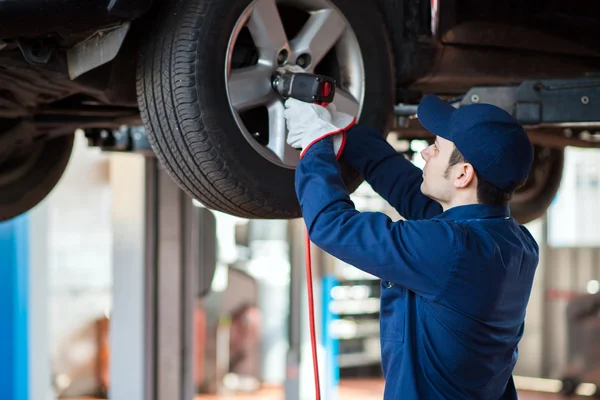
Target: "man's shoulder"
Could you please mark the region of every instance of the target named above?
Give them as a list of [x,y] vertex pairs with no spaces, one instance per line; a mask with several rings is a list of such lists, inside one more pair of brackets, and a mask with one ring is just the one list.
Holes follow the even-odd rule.
[[434,217],[423,219],[405,220],[397,221],[404,224],[406,229],[414,231],[431,232],[436,235],[432,238],[432,243],[434,238],[444,238],[462,242],[467,232],[467,228],[460,223],[460,221],[451,220],[451,219],[438,218],[435,215]]
[[539,246],[539,245],[534,237],[527,227],[523,225],[519,225],[519,227],[521,231],[527,240],[527,241],[538,256],[540,251]]
[[447,230],[449,232],[455,232],[455,233],[464,231],[464,228],[459,221],[449,219],[439,218],[435,215],[434,217],[418,219],[402,219],[397,221],[397,222],[416,229],[438,228]]
[[539,246],[536,240],[528,228],[520,224],[515,220],[511,218],[505,220],[501,219],[453,221],[453,226],[455,230],[461,230],[470,243],[478,247],[482,243],[488,243],[490,246],[502,248],[508,246],[515,249],[515,244],[519,244],[522,249],[539,257]]

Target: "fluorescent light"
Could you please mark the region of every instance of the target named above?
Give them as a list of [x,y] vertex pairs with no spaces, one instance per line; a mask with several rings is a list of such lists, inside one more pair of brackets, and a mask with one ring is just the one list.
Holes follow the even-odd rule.
[[594,396],[597,391],[598,390],[596,385],[591,383],[582,383],[577,387],[576,394],[586,396]]
[[[517,389],[522,390],[526,390],[540,392],[555,393],[559,393],[563,386],[561,381],[556,379],[552,379],[520,376],[514,376],[513,378]],[[592,383],[583,383],[579,384],[575,393],[581,396],[594,396],[598,389],[596,385]]]
[[540,392],[557,393],[562,389],[562,384],[561,380],[518,376],[514,376],[515,385],[518,389],[523,390],[527,390]]
[[587,292],[590,294],[597,294],[599,291],[600,293],[600,282],[597,280],[592,280],[587,283]]

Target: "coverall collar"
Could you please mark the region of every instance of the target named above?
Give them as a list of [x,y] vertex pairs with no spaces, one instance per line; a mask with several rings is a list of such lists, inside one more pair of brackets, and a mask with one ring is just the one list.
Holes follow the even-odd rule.
[[453,207],[438,215],[435,219],[456,220],[470,220],[494,218],[501,218],[510,219],[510,209],[508,205],[499,205],[477,204],[471,204],[469,205],[457,206]]

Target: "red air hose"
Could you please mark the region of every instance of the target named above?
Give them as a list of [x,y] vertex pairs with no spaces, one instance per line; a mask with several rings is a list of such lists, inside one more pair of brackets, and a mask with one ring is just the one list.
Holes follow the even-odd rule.
[[[315,384],[315,389],[316,395],[315,400],[321,400],[321,395],[319,373],[317,349],[316,332],[315,324],[314,301],[313,289],[312,272],[311,249],[311,244],[307,229],[305,225],[306,276],[308,296],[309,316],[309,324],[311,341],[311,345],[313,361],[313,368]],[[328,84],[324,87],[327,93],[323,93],[326,98],[329,94],[332,87]],[[320,103],[313,103],[315,104],[319,104],[323,107],[327,107],[329,103],[325,102]]]
[[315,383],[316,400],[320,400],[320,385],[317,352],[314,305],[312,273],[311,250],[311,244],[308,232],[305,227],[305,239],[306,261],[306,276],[308,296],[309,316],[309,320],[311,343],[313,362],[313,367]]

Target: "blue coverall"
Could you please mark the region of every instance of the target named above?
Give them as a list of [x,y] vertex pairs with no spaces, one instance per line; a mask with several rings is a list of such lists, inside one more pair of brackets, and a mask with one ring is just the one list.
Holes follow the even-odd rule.
[[443,212],[440,205],[421,193],[422,171],[395,151],[377,130],[361,125],[348,130],[343,156],[367,181],[372,187],[407,219],[394,222],[383,213],[358,212],[351,201],[333,150],[332,139],[328,137],[310,146],[298,165],[296,173],[296,190],[312,243],[335,257],[381,279],[380,330],[383,372],[386,381],[384,399],[428,400],[445,399],[493,400],[518,398],[511,374],[518,358],[518,345],[523,333],[526,310],[539,257],[539,248],[529,231],[510,217],[508,206],[474,204],[455,207]]

